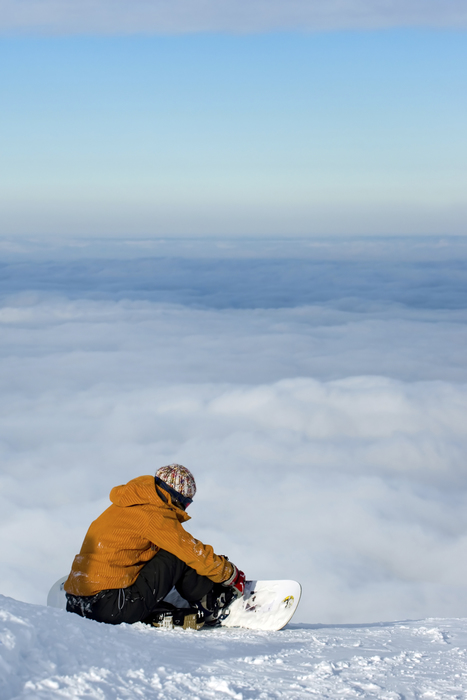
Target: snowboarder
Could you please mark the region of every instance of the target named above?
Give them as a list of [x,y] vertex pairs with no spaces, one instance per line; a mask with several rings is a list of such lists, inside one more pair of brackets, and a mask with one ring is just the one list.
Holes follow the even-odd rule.
[[190,605],[199,610],[206,623],[215,624],[221,610],[244,591],[245,575],[224,556],[216,555],[210,545],[205,545],[185,531],[181,524],[190,519],[185,511],[196,493],[196,483],[190,471],[182,465],[172,464],[161,468],[152,476],[140,476],[123,485],[113,488],[110,494],[112,505],[92,523],[86,535],[80,552],[74,559],[71,572],[65,584],[68,611],[102,622],[114,624],[150,621],[173,586]]

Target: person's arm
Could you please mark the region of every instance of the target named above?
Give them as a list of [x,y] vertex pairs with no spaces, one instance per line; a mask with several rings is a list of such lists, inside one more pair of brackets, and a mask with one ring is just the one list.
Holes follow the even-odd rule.
[[150,541],[158,547],[172,553],[201,575],[205,576],[218,583],[226,582],[235,577],[236,567],[224,557],[215,554],[212,546],[203,543],[184,530],[174,511],[168,508],[161,509],[157,508],[157,513],[148,514],[148,523],[146,535]]

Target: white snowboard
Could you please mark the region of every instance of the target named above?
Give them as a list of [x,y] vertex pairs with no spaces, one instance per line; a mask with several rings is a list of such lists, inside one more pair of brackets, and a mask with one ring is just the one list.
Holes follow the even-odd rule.
[[[292,618],[298,606],[301,595],[301,586],[298,582],[291,580],[268,580],[264,581],[247,581],[243,597],[236,600],[229,606],[227,615],[221,622],[221,627],[237,627],[255,630],[274,631],[282,629]],[[47,605],[53,607],[66,610],[66,598],[64,587],[67,576],[59,579],[50,589],[47,599]],[[177,600],[172,600],[170,593],[166,599],[177,605]],[[182,604],[188,605],[173,591]]]
[[292,618],[298,606],[301,595],[301,586],[298,582],[291,580],[267,580],[263,581],[247,581],[243,597],[236,600],[229,606],[227,616],[221,623],[221,627],[237,627],[255,630],[274,631],[282,629]]
[[52,587],[49,592],[47,598],[47,606],[58,608],[66,611],[66,606],[67,602],[66,598],[66,594],[64,589],[64,585],[68,577],[69,576],[64,576],[57,581]]

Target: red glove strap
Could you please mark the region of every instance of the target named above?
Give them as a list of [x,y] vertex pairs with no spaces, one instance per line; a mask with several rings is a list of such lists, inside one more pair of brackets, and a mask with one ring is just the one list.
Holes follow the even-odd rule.
[[239,595],[243,595],[245,588],[245,575],[242,571],[238,570],[236,566],[232,562],[233,571],[232,576],[223,583],[224,586],[230,586],[236,589]]
[[240,594],[243,595],[245,590],[245,576],[244,572],[237,570],[237,575],[231,585],[238,590]]

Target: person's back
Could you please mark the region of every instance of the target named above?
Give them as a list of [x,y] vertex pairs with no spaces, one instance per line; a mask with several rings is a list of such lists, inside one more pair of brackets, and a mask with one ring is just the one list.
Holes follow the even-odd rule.
[[114,624],[146,620],[174,586],[184,599],[202,609],[207,620],[216,618],[222,602],[226,604],[226,585],[233,596],[243,593],[245,576],[225,557],[216,555],[210,545],[205,545],[185,531],[182,524],[190,519],[185,511],[196,492],[196,484],[191,472],[181,465],[173,464],[158,470],[155,477],[142,476],[112,490],[110,496],[112,505],[92,523],[85,537],[80,553],[75,557],[69,577],[65,584],[68,610],[93,619]]

